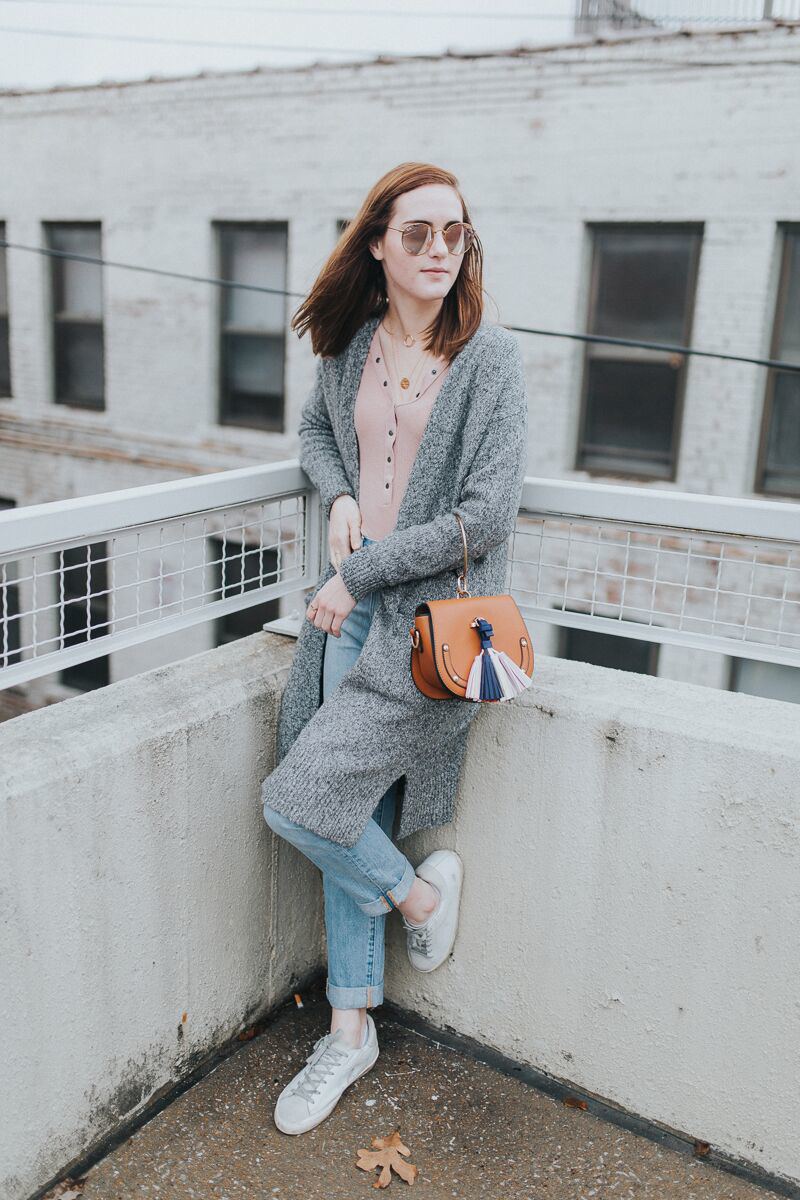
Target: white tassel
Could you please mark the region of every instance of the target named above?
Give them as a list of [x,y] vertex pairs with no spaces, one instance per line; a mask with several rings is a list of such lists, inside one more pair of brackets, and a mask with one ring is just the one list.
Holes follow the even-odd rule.
[[504,694],[503,699],[510,699],[522,692],[531,685],[532,680],[503,650],[499,651],[491,647],[489,652],[493,657],[496,673]]

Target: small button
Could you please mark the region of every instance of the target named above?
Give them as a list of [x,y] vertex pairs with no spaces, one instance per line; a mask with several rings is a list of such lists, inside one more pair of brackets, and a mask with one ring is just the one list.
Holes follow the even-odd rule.
[[436,374],[436,369],[432,369],[432,374]]
[[420,393],[418,391],[416,394],[416,397],[419,397]]
[[383,386],[387,386],[388,385],[388,381],[384,381],[383,384]]
[[391,462],[391,456],[387,456],[387,462]]
[[391,485],[387,482],[385,485],[386,488],[388,489],[390,486]]
[[389,436],[393,436],[394,434],[394,432],[391,428],[388,432]]
[[380,356],[376,357],[376,362],[380,362]]

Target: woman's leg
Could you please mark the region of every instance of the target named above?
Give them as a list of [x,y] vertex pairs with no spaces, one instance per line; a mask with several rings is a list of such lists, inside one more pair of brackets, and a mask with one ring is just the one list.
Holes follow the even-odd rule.
[[[323,872],[326,930],[328,950],[328,972],[326,994],[333,1010],[351,1010],[347,1016],[334,1015],[338,1019],[331,1024],[333,1030],[339,1025],[354,1037],[364,1032],[366,1009],[382,1004],[385,948],[385,925],[389,910],[373,915],[364,913],[339,883],[332,871]],[[391,834],[395,809],[396,785],[392,785],[381,799],[372,816],[387,835]]]
[[[397,790],[397,783],[391,785],[379,802],[363,835],[355,847],[347,848],[315,835],[264,806],[264,816],[270,826],[317,864],[323,872],[326,930],[328,945],[328,997],[333,1009],[332,1032],[340,1025],[351,1043],[357,1044],[366,1026],[366,1009],[382,1002],[385,923],[386,913],[404,901],[412,887],[425,883],[417,878],[411,865],[391,840]],[[342,624],[340,637],[327,636],[323,664],[323,700],[329,696],[347,670],[354,664],[365,642],[374,611],[376,595],[363,596]]]

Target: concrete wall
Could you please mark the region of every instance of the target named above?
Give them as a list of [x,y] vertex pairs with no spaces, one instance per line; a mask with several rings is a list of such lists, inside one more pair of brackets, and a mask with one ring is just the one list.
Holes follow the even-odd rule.
[[[461,922],[451,962],[428,978],[408,966],[399,918],[387,923],[387,997],[572,1084],[778,1174],[800,1181],[796,1124],[800,1030],[796,970],[800,955],[800,820],[796,802],[800,741],[794,705],[538,656],[533,689],[511,705],[485,706],[472,728],[456,820],[400,843],[415,866],[436,845],[457,848],[466,868]],[[292,983],[325,960],[319,871],[263,823],[258,784],[271,767],[276,707],[295,642],[273,634],[261,634],[0,725],[0,799],[2,803],[2,1025],[4,1050],[0,1157],[7,1166],[1,1194],[19,1200],[90,1143],[292,988]]]
[[[214,275],[212,220],[276,219],[289,222],[288,289],[305,294],[335,243],[337,219],[352,215],[377,176],[405,159],[436,161],[457,172],[484,243],[489,312],[505,323],[568,331],[586,328],[592,221],[704,221],[692,342],[699,347],[753,355],[768,354],[779,266],[779,221],[800,220],[800,161],[795,147],[800,35],[790,27],[735,33],[715,31],[545,48],[525,53],[314,67],[0,96],[4,151],[16,169],[0,174],[0,213],[10,241],[39,245],[42,220],[100,219],[106,258],[203,276]],[[273,434],[216,425],[216,288],[203,284],[111,268],[104,271],[107,413],[69,412],[50,403],[45,259],[13,250],[8,253],[14,398],[0,403],[0,491],[21,505],[178,476],[189,471],[283,458],[295,454],[297,419],[314,371],[309,343],[287,333],[286,432]],[[696,358],[689,363],[676,488],[731,496],[751,494],[765,384],[763,368]],[[528,369],[531,437],[528,471],[546,477],[589,478],[574,467],[584,346],[575,341],[520,335]],[[725,688],[729,660],[663,645],[657,674]],[[29,685],[41,703],[62,694],[56,682]],[[130,658],[112,664],[112,679],[129,671]],[[154,665],[140,647],[139,668]],[[287,319],[300,301],[287,298]],[[201,648],[186,635],[187,653]]]
[[325,961],[322,895],[319,870],[265,825],[260,805],[260,780],[271,770],[274,722],[283,672],[295,642],[264,634],[15,719],[0,726],[0,871],[3,919],[0,929],[0,1024],[3,1053],[0,1111],[0,1197],[19,1200],[173,1081],[187,1077],[198,1061],[296,989],[296,984]]

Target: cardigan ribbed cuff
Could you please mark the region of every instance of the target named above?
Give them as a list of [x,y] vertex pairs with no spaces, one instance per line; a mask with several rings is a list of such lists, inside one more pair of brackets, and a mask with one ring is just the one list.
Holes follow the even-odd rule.
[[373,546],[370,544],[362,546],[343,559],[338,568],[341,577],[348,591],[356,602],[381,585],[380,575],[375,566],[373,551]]

